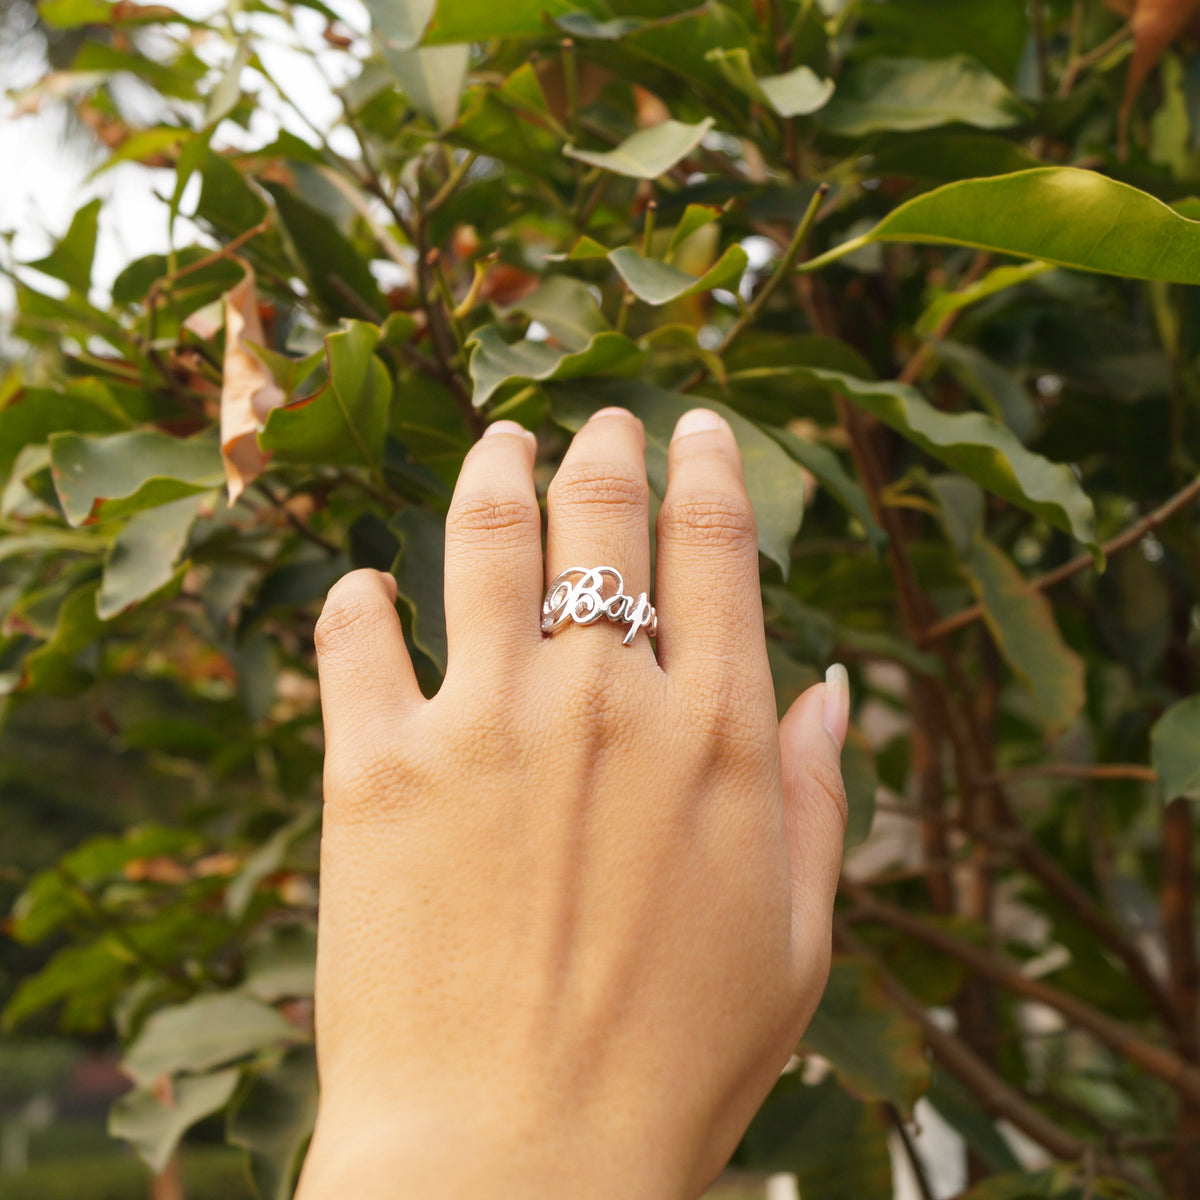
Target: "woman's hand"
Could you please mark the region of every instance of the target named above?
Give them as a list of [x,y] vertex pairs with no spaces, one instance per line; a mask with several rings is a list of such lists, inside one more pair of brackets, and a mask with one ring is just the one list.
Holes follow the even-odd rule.
[[421,697],[394,607],[395,582],[371,570],[352,573],[333,588],[316,631],[327,743],[316,1010],[322,1100],[299,1200],[603,1198],[673,1200],[696,1196],[721,1168],[792,1052],[824,989],[846,811],[838,759],[849,712],[844,670],[802,695],[778,725],[764,639],[755,527],[734,435],[719,416],[697,409],[681,419],[670,449],[669,484],[657,525],[657,656],[644,631],[623,646],[625,627],[606,620],[543,637],[538,622],[546,582],[568,567],[616,566],[633,596],[650,589],[648,506],[641,424],[624,410],[601,411],[576,435],[549,490],[547,563],[543,564],[531,434],[497,421],[467,456],[447,519],[445,580],[449,670],[435,699]]

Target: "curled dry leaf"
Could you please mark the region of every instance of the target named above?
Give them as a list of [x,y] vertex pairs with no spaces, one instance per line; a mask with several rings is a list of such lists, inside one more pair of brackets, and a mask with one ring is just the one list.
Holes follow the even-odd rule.
[[264,339],[253,270],[244,262],[245,276],[225,297],[225,320],[226,338],[220,410],[221,446],[225,467],[230,505],[236,502],[242,491],[262,473],[270,456],[259,448],[257,436],[271,410],[285,403],[287,396],[247,343],[263,345]]
[[1189,29],[1195,35],[1200,14],[1200,0],[1132,0],[1131,4],[1116,0],[1109,0],[1109,6],[1131,17],[1134,47],[1127,78],[1125,93],[1119,116],[1119,138],[1120,154],[1123,159],[1127,151],[1128,123],[1133,107],[1143,83],[1172,42]]

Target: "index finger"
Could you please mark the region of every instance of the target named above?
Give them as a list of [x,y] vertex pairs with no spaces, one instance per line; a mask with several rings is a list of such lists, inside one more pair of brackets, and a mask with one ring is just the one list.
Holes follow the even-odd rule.
[[701,667],[715,659],[734,661],[748,670],[760,668],[768,673],[758,567],[757,528],[753,508],[746,490],[741,457],[733,432],[723,418],[708,409],[693,409],[678,421],[669,449],[667,488],[657,521],[656,606],[658,617],[657,645],[661,667],[668,672],[687,669],[690,660]]

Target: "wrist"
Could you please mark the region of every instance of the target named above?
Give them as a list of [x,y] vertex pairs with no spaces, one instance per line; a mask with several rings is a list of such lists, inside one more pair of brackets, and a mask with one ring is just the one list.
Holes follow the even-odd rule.
[[603,1136],[588,1137],[581,1118],[566,1137],[549,1122],[534,1124],[515,1120],[511,1113],[498,1113],[499,1122],[400,1118],[321,1111],[304,1166],[295,1200],[401,1200],[539,1200],[543,1197],[570,1197],[574,1200],[684,1200],[688,1190],[679,1178],[673,1178],[661,1149],[653,1156]]

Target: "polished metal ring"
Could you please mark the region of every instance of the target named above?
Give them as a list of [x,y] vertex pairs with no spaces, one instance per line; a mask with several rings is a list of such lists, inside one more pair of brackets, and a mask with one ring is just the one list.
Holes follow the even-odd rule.
[[[540,627],[543,634],[550,637],[570,621],[586,626],[604,618],[629,626],[622,643],[629,646],[640,629],[645,628],[651,638],[657,634],[657,615],[645,592],[635,598],[625,593],[622,575],[614,567],[602,566],[592,568],[573,567],[561,572],[551,583],[543,602]],[[608,584],[613,584],[615,589],[606,594]]]

